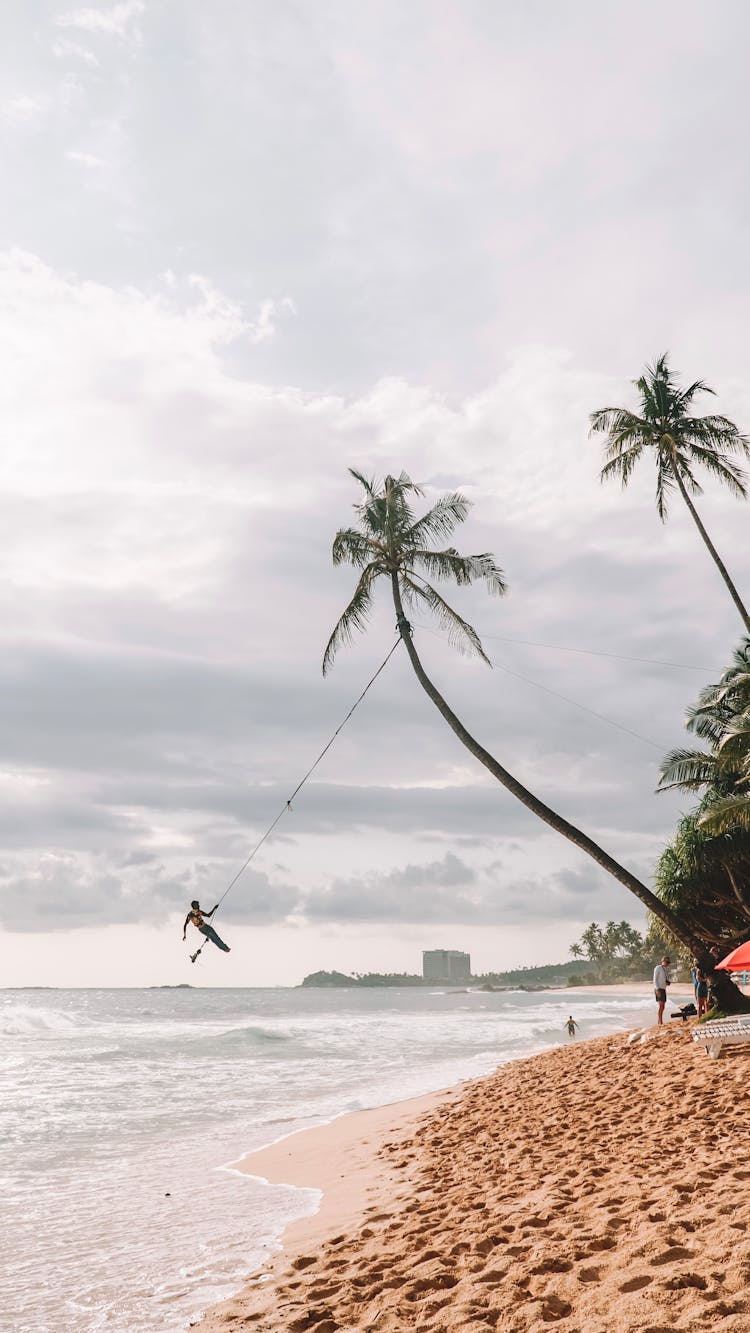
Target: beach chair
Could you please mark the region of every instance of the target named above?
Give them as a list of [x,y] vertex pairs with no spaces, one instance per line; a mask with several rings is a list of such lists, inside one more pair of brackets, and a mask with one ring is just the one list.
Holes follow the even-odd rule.
[[720,1057],[723,1047],[731,1045],[750,1045],[750,1015],[713,1020],[699,1025],[693,1031],[693,1040],[703,1046],[710,1057],[716,1059]]

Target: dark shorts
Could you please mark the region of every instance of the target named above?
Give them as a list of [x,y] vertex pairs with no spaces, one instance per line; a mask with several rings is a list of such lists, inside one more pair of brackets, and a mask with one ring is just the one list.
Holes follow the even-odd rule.
[[655,998],[658,1003],[665,1003],[667,998],[666,989],[662,988],[656,988],[654,994],[655,992]]

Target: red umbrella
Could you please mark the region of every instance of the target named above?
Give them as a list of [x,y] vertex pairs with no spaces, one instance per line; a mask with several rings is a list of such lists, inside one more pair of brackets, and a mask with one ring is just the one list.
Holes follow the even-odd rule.
[[732,971],[750,971],[750,941],[747,941],[730,952],[721,962],[717,964],[717,968]]

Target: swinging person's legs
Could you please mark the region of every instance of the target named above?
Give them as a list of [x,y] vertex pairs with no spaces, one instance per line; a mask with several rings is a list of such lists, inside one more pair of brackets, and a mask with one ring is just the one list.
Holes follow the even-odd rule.
[[229,952],[230,949],[217,934],[212,926],[208,925],[200,927],[201,933],[205,935],[210,940],[222,951]]

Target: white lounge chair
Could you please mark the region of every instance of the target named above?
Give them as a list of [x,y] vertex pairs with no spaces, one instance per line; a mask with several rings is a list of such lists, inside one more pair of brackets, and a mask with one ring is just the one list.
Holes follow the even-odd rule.
[[715,1059],[719,1057],[724,1046],[733,1045],[750,1044],[750,1015],[713,1020],[696,1026],[693,1032],[693,1040],[703,1046],[710,1057]]

